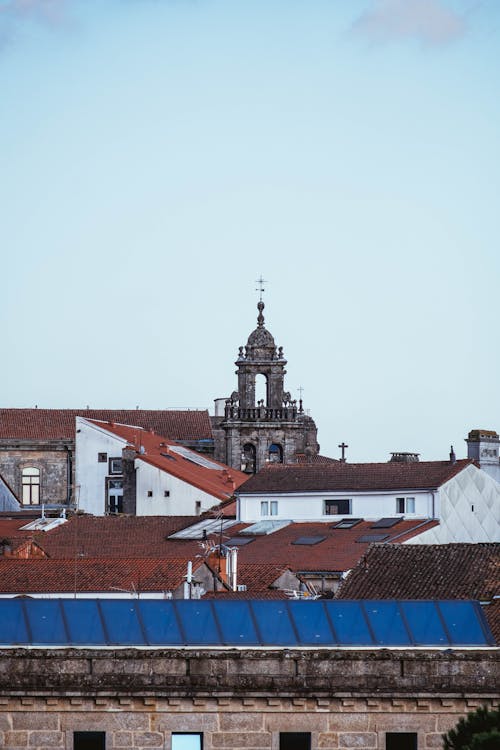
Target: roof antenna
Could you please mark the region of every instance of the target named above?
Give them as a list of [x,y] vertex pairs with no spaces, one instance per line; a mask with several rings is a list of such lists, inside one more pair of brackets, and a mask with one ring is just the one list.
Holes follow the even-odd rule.
[[450,448],[450,452],[449,457],[451,465],[456,463],[456,455],[453,448],[453,445],[451,445]]

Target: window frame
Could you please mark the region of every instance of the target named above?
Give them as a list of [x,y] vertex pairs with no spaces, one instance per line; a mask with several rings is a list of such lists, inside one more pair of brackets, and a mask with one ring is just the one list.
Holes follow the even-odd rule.
[[288,745],[284,743],[287,735],[290,740],[292,736],[296,737],[301,737],[308,740],[307,744],[307,748],[304,748],[304,750],[311,750],[312,743],[311,732],[279,732],[279,750],[288,750]]
[[83,740],[85,735],[87,735],[87,740],[92,738],[88,736],[92,734],[96,740],[98,734],[101,740],[103,740],[100,744],[99,750],[103,749],[104,750],[106,749],[106,731],[83,731],[79,730],[77,731],[73,731],[73,740],[72,744],[73,750],[80,750],[81,746],[76,740]]
[[[39,506],[41,502],[41,469],[38,467],[29,465],[31,466],[26,466],[21,469],[21,505],[26,507],[33,506]],[[25,501],[25,487],[28,492],[29,501]],[[36,501],[32,498],[36,495]]]
[[[347,516],[352,515],[352,498],[327,498],[323,500],[323,516]],[[339,503],[347,503],[348,510],[346,511],[339,508]],[[337,512],[334,513],[328,510],[329,505],[333,506],[337,506]]]
[[[109,457],[108,462],[108,471],[109,475],[114,476],[123,474],[123,459],[120,457]],[[119,470],[113,467],[114,462],[119,462]]]
[[416,496],[401,496],[396,498],[396,515],[414,515],[416,511]]
[[188,731],[182,732],[171,732],[171,740],[170,747],[171,745],[171,750],[175,750],[174,745],[174,737],[177,736],[186,736],[186,735],[199,737],[200,741],[199,746],[199,750],[203,750],[203,742],[204,738],[203,736],[203,732],[192,732]]

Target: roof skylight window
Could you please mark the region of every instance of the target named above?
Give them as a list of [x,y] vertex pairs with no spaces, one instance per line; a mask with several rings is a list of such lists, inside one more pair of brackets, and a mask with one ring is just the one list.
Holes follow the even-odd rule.
[[199,454],[183,446],[175,445],[170,445],[169,450],[174,452],[186,459],[204,468],[222,471],[222,466]]
[[310,546],[318,544],[327,538],[324,536],[302,536],[293,541],[292,544],[297,545],[308,545]]
[[382,528],[390,528],[401,521],[400,517],[390,517],[386,518],[382,518],[375,523],[369,527],[373,529]]
[[366,534],[356,539],[356,542],[361,542],[365,543],[370,542],[380,542],[389,537],[389,534]]
[[352,528],[361,522],[364,519],[356,518],[345,518],[329,528],[334,529],[348,529]]

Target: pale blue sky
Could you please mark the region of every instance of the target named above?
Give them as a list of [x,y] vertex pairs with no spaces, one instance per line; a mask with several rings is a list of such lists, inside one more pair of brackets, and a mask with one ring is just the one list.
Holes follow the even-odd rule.
[[303,386],[305,405],[317,422],[322,453],[338,456],[337,443],[347,441],[349,460],[385,460],[392,450],[418,450],[424,459],[446,458],[451,442],[461,457],[469,428],[500,428],[498,317],[500,193],[500,3],[493,0],[89,0],[0,0],[0,204],[2,359],[0,384],[1,406],[164,408],[175,407],[212,408],[212,400],[236,388],[234,359],[256,322],[256,277],[267,278],[265,322],[288,357],[287,389]]

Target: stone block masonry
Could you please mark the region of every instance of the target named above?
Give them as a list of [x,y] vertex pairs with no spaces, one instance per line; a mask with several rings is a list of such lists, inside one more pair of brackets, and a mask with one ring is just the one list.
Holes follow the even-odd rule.
[[481,704],[499,705],[499,649],[444,651],[241,650],[213,651],[114,649],[6,649],[0,652],[0,747],[15,750],[73,749],[74,732],[106,732],[106,749],[171,748],[172,732],[202,732],[204,750],[279,750],[280,732],[309,732],[312,747],[328,750],[385,750],[386,732],[415,732],[419,750],[439,749],[441,734],[456,724],[459,717]]

